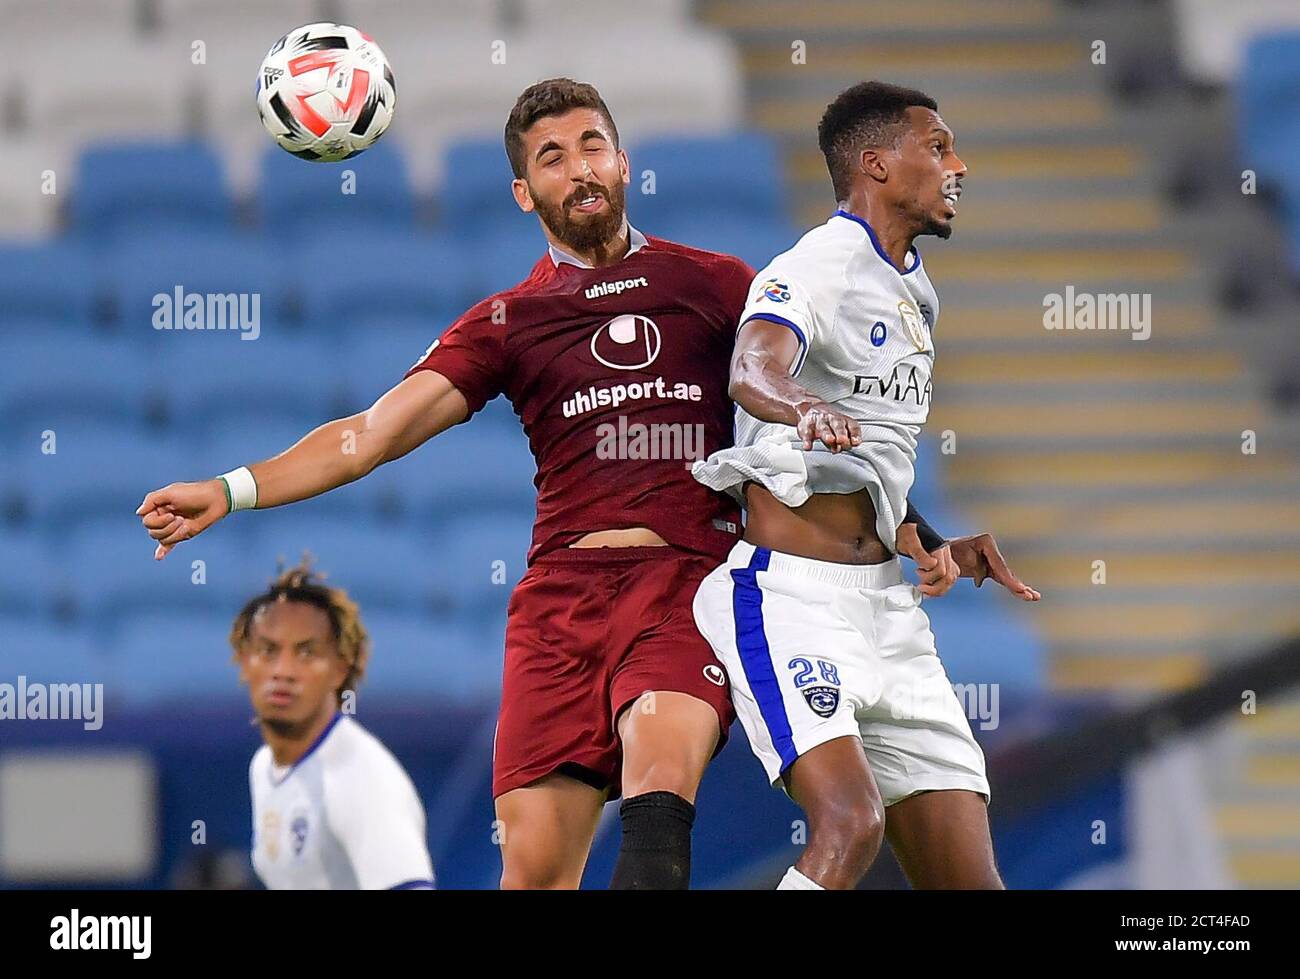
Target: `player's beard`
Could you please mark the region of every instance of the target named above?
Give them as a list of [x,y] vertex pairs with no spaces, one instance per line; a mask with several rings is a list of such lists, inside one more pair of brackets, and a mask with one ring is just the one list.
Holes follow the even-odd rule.
[[[574,252],[590,252],[605,244],[622,230],[625,208],[625,191],[621,182],[616,182],[612,188],[592,181],[572,193],[557,206],[534,194],[533,199],[538,216],[555,239]],[[569,215],[571,205],[593,193],[601,194],[609,205],[605,212],[574,221]]]

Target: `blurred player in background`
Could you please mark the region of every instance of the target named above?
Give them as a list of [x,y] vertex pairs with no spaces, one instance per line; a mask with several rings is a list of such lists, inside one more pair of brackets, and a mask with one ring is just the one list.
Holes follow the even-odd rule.
[[[611,886],[619,888],[688,887],[695,794],[706,764],[722,744],[733,717],[725,674],[696,628],[690,606],[697,584],[728,553],[741,531],[737,504],[693,480],[687,465],[732,441],[732,405],[725,390],[733,337],[753,270],[738,259],[646,236],[628,224],[624,206],[629,164],[608,109],[594,87],[554,78],[525,89],[511,112],[504,133],[519,209],[538,215],[548,248],[525,281],[474,306],[447,329],[398,384],[365,412],[323,425],[278,456],[205,482],[174,484],[148,494],[137,511],[157,545],[157,559],[237,509],[276,507],[323,493],[404,455],[505,393],[520,416],[537,464],[537,515],[527,571],[509,602],[502,700],[495,744],[493,788],[503,848],[503,888],[578,887],[604,802],[622,793],[623,843]],[[606,436],[638,427],[677,437],[677,453],[643,453]],[[341,450],[355,434],[355,453]]]
[[298,567],[282,572],[266,592],[250,600],[236,618],[229,637],[242,682],[247,684],[264,742],[252,758],[249,775],[253,809],[253,865],[262,882],[270,889],[427,889],[433,887],[433,873],[425,836],[425,813],[410,778],[385,746],[340,709],[364,676],[370,645],[356,606],[343,590],[323,585],[305,558]]
[[[989,796],[983,753],[937,656],[920,594],[942,594],[956,571],[980,581],[990,575],[1023,600],[1038,601],[1038,593],[1014,578],[988,534],[950,541],[931,554],[904,523],[919,431],[928,416],[938,299],[912,241],[925,233],[949,238],[966,169],[933,100],[917,91],[870,81],[843,92],[826,110],[818,132],[840,210],[757,274],[744,311],[731,366],[731,391],[738,404],[735,445],[694,466],[698,478],[711,488],[743,494],[748,515],[744,539],[698,589],[696,619],[732,676],[734,705],[773,785],[783,785],[809,815],[810,842],[779,886],[785,889],[853,888],[868,870],[886,835],[913,887],[1000,887],[985,811]],[[939,585],[914,588],[902,576],[898,552],[947,568]]]

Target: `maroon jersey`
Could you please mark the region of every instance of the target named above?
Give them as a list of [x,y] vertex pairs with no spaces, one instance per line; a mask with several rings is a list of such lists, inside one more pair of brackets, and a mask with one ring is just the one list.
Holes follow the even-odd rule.
[[604,268],[585,268],[544,255],[526,280],[475,305],[450,326],[405,376],[427,369],[442,373],[462,392],[473,414],[498,394],[505,394],[520,417],[537,465],[537,511],[529,562],[592,531],[643,526],[653,530],[672,546],[723,560],[741,532],[739,510],[731,500],[695,481],[689,463],[733,443],[733,407],[726,391],[735,332],[753,273],[741,259],[650,237],[618,263]]

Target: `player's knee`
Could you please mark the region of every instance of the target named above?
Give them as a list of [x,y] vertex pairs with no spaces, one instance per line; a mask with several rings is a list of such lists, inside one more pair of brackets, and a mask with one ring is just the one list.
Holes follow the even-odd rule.
[[581,881],[572,879],[572,875],[564,868],[557,865],[541,862],[537,864],[506,866],[503,870],[500,886],[501,890],[555,890],[576,889]]
[[622,777],[622,794],[626,799],[652,792],[669,792],[690,801],[695,798],[700,778],[700,765],[687,758],[670,756],[656,758],[634,769],[625,768]]
[[866,795],[854,797],[833,797],[823,801],[810,812],[810,846],[815,846],[846,867],[860,868],[861,873],[865,873],[881,847],[884,837],[885,815],[879,800]]

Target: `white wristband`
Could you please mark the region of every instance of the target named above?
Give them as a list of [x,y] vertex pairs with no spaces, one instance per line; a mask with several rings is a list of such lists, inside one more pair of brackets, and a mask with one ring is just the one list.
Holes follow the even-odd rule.
[[257,487],[251,471],[246,467],[241,467],[218,477],[225,485],[230,507],[229,512],[255,508],[257,500]]

